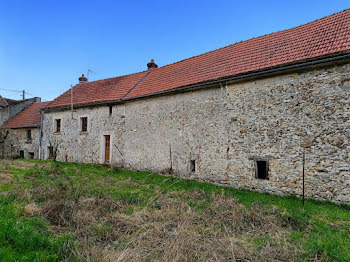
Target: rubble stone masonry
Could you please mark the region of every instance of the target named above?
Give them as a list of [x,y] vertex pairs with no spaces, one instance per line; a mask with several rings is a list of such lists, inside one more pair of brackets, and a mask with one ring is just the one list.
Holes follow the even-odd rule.
[[[104,163],[104,135],[111,135],[111,164],[138,170],[151,170],[159,172],[170,172],[175,175],[264,192],[280,194],[302,195],[302,156],[305,149],[306,158],[305,173],[306,197],[350,204],[350,63],[345,64],[280,75],[168,95],[136,100],[113,106],[111,116],[108,106],[85,107],[73,110],[46,112],[44,118],[42,158],[47,158],[49,144],[58,146],[57,159],[62,161]],[[269,161],[268,179],[256,179],[255,172],[257,158]],[[80,132],[81,117],[88,117],[88,132]],[[55,119],[61,119],[61,133],[55,134]]]
[[[20,152],[23,151],[23,158],[39,158],[39,128],[19,128],[17,129],[0,129],[0,157],[5,158],[16,158],[21,156]],[[31,130],[32,139],[27,138],[27,130]]]

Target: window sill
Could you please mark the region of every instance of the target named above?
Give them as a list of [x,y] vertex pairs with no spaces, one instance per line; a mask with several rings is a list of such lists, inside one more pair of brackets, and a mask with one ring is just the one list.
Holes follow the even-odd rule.
[[81,130],[80,135],[87,135],[88,133],[88,131],[82,131]]
[[28,140],[24,143],[29,144],[33,143],[32,142],[32,140]]
[[57,135],[61,135],[61,132],[55,132],[52,134]]

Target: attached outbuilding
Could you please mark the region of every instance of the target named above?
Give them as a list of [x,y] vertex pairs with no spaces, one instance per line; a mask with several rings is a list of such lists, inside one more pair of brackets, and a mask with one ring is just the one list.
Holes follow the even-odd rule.
[[39,148],[41,137],[41,128],[42,116],[39,110],[48,105],[48,102],[36,102],[33,103],[4,124],[2,125],[0,130],[2,139],[2,144],[0,153],[2,157],[13,158],[27,158],[31,159],[35,158],[39,158]]

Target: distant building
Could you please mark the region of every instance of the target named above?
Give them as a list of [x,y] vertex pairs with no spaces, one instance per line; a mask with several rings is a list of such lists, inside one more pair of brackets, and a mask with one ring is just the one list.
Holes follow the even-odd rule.
[[41,119],[40,109],[48,105],[48,102],[35,102],[30,105],[11,119],[1,126],[1,134],[2,138],[0,150],[0,157],[10,157],[33,158],[39,158],[40,131],[41,123]]
[[30,105],[35,102],[39,102],[42,100],[41,99],[37,97],[29,99],[21,100],[16,100],[5,98],[1,96],[0,97],[0,126],[2,125],[8,120],[12,118]]

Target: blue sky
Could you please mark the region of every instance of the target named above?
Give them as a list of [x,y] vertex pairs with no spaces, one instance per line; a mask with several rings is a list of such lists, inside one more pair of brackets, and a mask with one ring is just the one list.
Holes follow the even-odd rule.
[[82,73],[87,74],[88,69],[93,71],[89,76],[89,80],[96,80],[145,70],[147,62],[153,57],[156,63],[161,66],[243,40],[303,24],[350,7],[350,0],[341,0],[245,1],[188,1],[159,1],[155,0],[139,1],[96,0],[74,1],[38,1],[0,0],[0,95],[19,99],[21,94],[1,89],[23,90],[46,101],[53,99],[69,88],[71,84],[75,85]]

